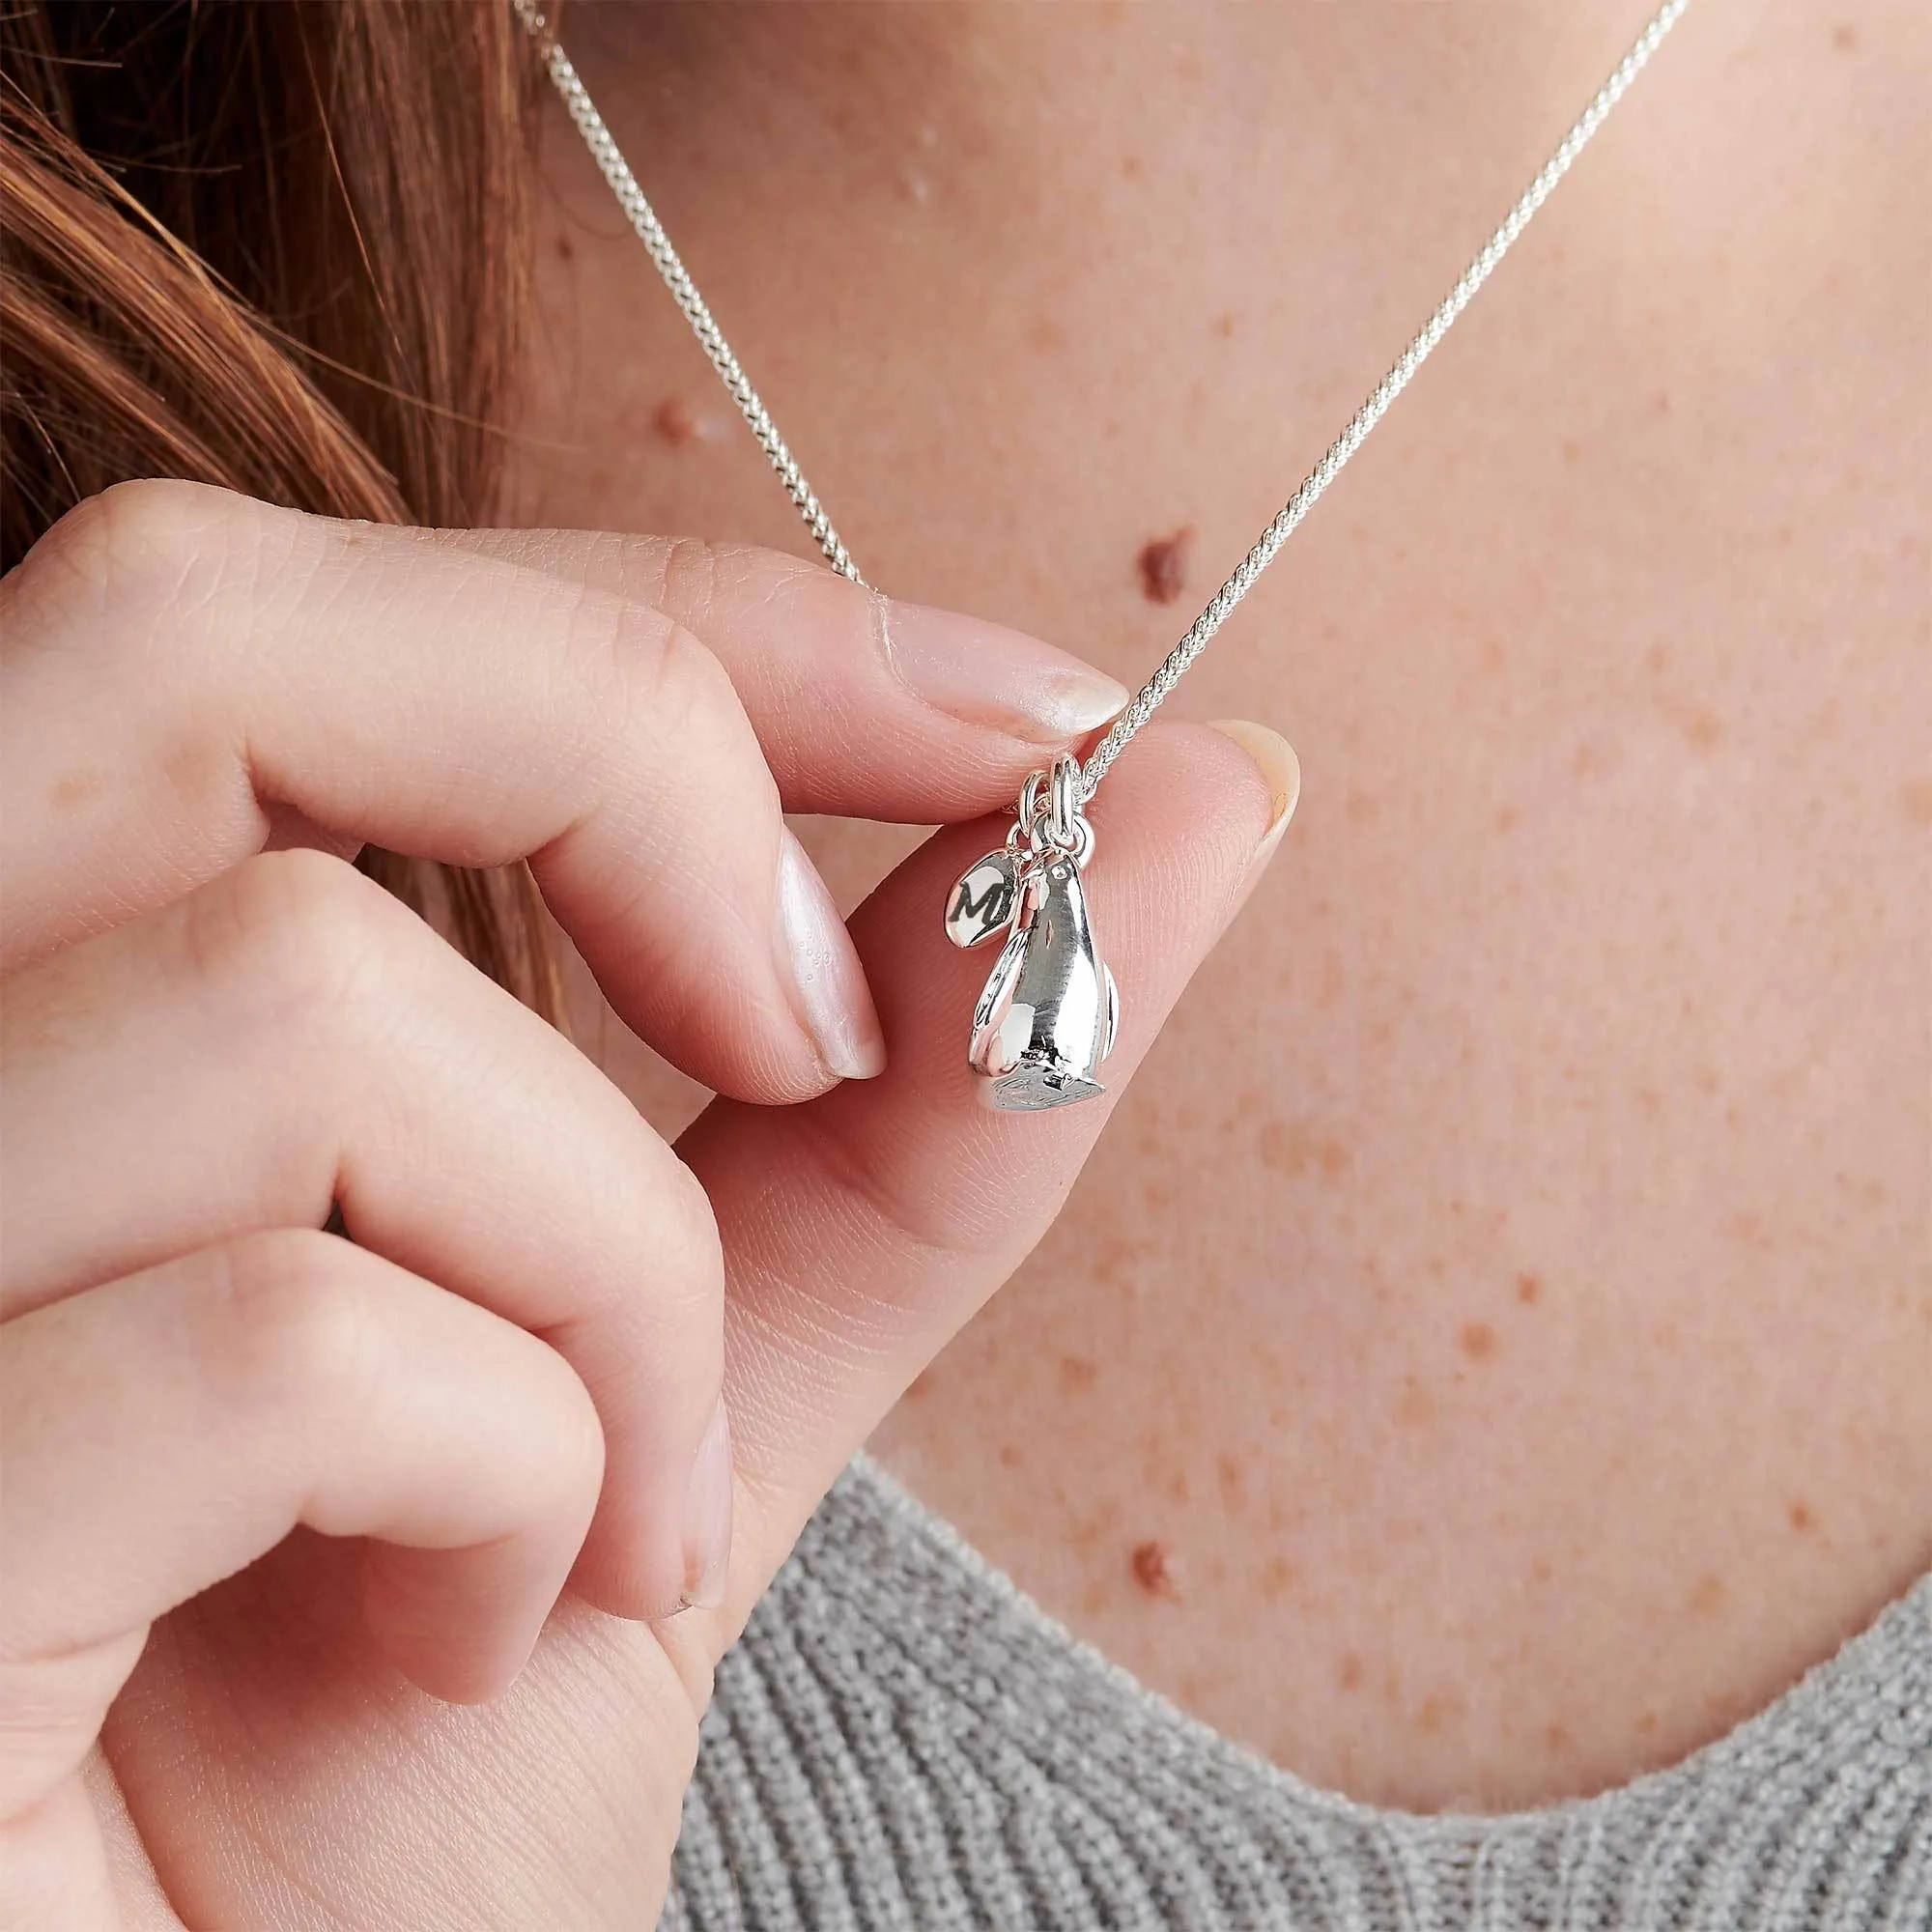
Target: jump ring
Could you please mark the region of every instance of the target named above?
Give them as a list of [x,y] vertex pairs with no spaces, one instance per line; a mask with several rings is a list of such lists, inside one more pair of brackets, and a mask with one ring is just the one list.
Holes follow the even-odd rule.
[[1056,757],[1052,770],[1049,810],[1047,822],[1049,838],[1064,849],[1071,849],[1076,842],[1079,818],[1079,764],[1068,753]]
[[1031,832],[1039,814],[1040,805],[1040,794],[1046,776],[1043,772],[1037,770],[1028,775],[1020,795],[1018,807],[1018,823],[1023,831]]
[[1044,859],[1054,852],[1070,858],[1077,867],[1084,869],[1091,858],[1094,847],[1094,835],[1092,823],[1083,817],[1074,819],[1074,838],[1065,845],[1053,839],[1046,819],[1043,814],[1032,827],[1029,841],[1034,859]]

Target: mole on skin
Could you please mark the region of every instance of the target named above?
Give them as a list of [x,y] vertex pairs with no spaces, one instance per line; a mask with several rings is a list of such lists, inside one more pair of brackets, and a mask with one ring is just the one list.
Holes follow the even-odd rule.
[[1135,1546],[1130,1556],[1130,1567],[1135,1582],[1146,1594],[1177,1601],[1179,1594],[1173,1568],[1164,1547],[1157,1541],[1150,1540]]
[[1167,536],[1150,539],[1138,553],[1137,563],[1143,593],[1150,602],[1162,605],[1172,604],[1179,598],[1186,583],[1188,555],[1195,532],[1192,526],[1185,526]]
[[662,403],[653,415],[652,425],[659,439],[674,447],[683,447],[698,435],[698,426],[690,410],[679,398],[671,397]]

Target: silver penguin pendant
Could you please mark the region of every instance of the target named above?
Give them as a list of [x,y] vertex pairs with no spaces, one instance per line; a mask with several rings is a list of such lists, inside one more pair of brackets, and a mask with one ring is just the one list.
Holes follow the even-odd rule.
[[1096,1070],[1111,1050],[1118,1022],[1118,996],[1111,973],[1097,956],[1077,867],[1072,856],[1057,853],[1028,873],[1017,918],[975,1010],[968,1064],[987,1081],[981,1096],[998,1110],[1031,1111],[1065,1104],[1103,1094]]
[[1092,848],[1092,832],[1073,804],[1079,768],[1065,758],[1055,765],[1052,802],[1035,815],[1041,784],[1030,779],[1013,845],[1029,844],[1031,851],[991,854],[964,875],[949,902],[948,932],[957,945],[976,945],[998,929],[986,917],[1002,867],[1014,883],[1002,909],[1011,927],[974,1013],[968,1058],[986,1104],[1004,1111],[1034,1111],[1071,1103],[1104,1093],[1096,1071],[1114,1046],[1120,1004],[1113,976],[1098,955],[1087,912],[1079,869]]

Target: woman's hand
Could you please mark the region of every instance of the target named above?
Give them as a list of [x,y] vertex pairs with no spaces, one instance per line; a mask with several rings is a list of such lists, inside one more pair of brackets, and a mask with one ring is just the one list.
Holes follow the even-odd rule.
[[[1073,661],[986,625],[895,606],[795,559],[662,541],[492,532],[450,536],[326,523],[188,485],[117,489],[69,517],[0,588],[4,1197],[0,1537],[0,1921],[52,1925],[642,1926],[661,1898],[711,1671],[833,1476],[903,1387],[1033,1245],[1064,1197],[1106,1108],[999,1118],[975,1103],[962,1040],[983,962],[952,953],[937,925],[944,888],[997,829],[944,831],[880,889],[845,933],[781,810],[935,821],[987,812],[1110,700]],[[1293,804],[1285,747],[1270,781],[1226,735],[1179,726],[1149,733],[1107,786],[1091,883],[1126,1017],[1108,1081],[1118,1089]],[[362,842],[470,866],[525,857],[618,1012],[652,1045],[723,1094],[672,1153],[592,1065],[345,863]]]

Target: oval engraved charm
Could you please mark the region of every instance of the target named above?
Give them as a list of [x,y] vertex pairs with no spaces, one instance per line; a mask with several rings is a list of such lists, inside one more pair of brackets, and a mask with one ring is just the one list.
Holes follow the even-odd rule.
[[1012,921],[1016,907],[1017,882],[1015,864],[1010,853],[1003,849],[980,858],[956,883],[949,898],[945,918],[946,933],[954,945],[964,948],[976,946],[1003,931]]

